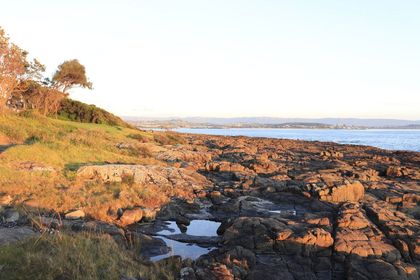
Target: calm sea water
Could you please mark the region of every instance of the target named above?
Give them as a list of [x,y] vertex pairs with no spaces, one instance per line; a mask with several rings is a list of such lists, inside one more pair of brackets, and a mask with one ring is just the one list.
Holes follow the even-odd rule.
[[393,130],[389,129],[383,130],[378,129],[366,130],[348,130],[308,129],[249,129],[244,128],[240,129],[177,129],[178,132],[203,134],[220,135],[260,137],[307,140],[312,141],[330,141],[342,144],[369,145],[385,149],[398,150],[407,150],[420,152],[420,130]]

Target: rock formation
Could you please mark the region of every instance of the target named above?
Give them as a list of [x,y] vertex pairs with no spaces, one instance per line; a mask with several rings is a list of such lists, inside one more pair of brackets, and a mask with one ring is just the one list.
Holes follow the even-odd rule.
[[[332,143],[257,138],[185,135],[188,144],[160,146],[153,150],[161,164],[147,165],[114,164],[104,165],[88,165],[80,168],[77,174],[78,180],[108,183],[118,183],[127,180],[135,184],[167,189],[181,188],[190,194],[187,198],[173,197],[171,202],[157,209],[148,209],[139,204],[128,208],[118,208],[114,225],[90,220],[78,211],[68,214],[61,226],[76,230],[104,231],[118,240],[138,240],[143,246],[142,253],[148,256],[167,254],[170,250],[164,240],[198,244],[212,249],[191,261],[184,261],[179,279],[415,279],[420,279],[420,153],[412,152],[388,151],[372,147],[343,145]],[[220,223],[216,236],[197,236],[188,234],[188,229],[194,220],[208,220]],[[0,195],[2,224],[14,223],[14,217],[7,212],[14,199],[10,196]],[[167,221],[174,223],[178,230],[167,228]],[[30,234],[25,227],[21,235]]]

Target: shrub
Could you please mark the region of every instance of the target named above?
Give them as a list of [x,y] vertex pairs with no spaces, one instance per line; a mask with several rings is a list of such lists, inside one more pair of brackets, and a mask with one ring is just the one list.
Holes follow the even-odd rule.
[[127,127],[132,127],[120,118],[104,110],[93,105],[89,105],[81,102],[69,99],[65,99],[60,102],[62,103],[58,112],[58,117],[62,119],[86,123],[107,124],[107,125]]
[[32,136],[30,137],[25,140],[25,144],[30,145],[34,144],[41,141],[40,137],[36,136]]

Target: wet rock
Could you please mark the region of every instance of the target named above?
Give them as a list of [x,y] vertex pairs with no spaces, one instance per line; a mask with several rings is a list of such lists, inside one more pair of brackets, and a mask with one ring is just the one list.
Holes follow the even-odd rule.
[[132,231],[127,234],[127,238],[128,238],[130,243],[133,244],[138,244],[140,248],[140,252],[142,256],[148,257],[152,257],[158,255],[166,254],[169,252],[169,248],[167,247],[165,242],[161,239],[152,237],[152,236],[133,231]]
[[182,199],[173,199],[170,203],[166,205],[157,213],[157,217],[162,220],[175,220],[181,223],[188,223],[189,219],[186,214],[199,214],[201,209],[199,204],[195,202],[190,202],[186,200]]

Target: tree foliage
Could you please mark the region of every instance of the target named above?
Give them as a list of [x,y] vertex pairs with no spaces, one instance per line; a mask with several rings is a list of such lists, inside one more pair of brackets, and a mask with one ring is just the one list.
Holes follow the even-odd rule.
[[92,83],[88,79],[86,75],[86,71],[84,66],[76,59],[66,61],[59,65],[57,70],[54,75],[52,79],[53,85],[65,93],[71,88],[77,86],[84,88],[92,89]]
[[37,110],[40,114],[46,115],[57,114],[57,113],[61,106],[61,101],[67,96],[64,93],[51,87],[48,87],[36,81],[32,80],[25,80],[18,86],[23,90],[20,92],[16,92],[24,101],[25,106],[30,106],[22,109],[33,109]]
[[10,43],[9,38],[5,33],[3,29],[0,28],[0,111],[5,111],[5,106],[13,91],[19,83],[20,78],[25,74],[27,62],[26,61],[26,53],[24,51],[14,44]]
[[37,59],[28,60],[28,53],[11,42],[4,30],[0,26],[0,113],[4,112],[8,109],[19,111],[30,109],[34,109],[45,115],[56,114],[60,108],[62,100],[68,96],[67,90],[77,86],[90,89],[92,88],[92,83],[87,79],[85,67],[76,59],[66,61],[59,65],[57,70],[52,78],[44,77],[45,67]]

